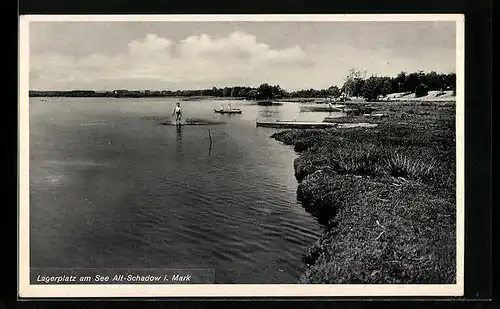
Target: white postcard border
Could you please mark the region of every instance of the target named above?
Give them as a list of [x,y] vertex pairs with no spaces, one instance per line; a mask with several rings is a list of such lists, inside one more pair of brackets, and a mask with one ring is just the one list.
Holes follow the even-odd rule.
[[[337,15],[24,15],[20,16],[19,51],[20,56],[19,69],[19,118],[18,136],[19,154],[18,213],[19,217],[18,228],[18,296],[22,298],[113,297],[262,297],[363,296],[462,296],[464,289],[464,221],[465,209],[464,172],[465,162],[464,107],[465,103],[464,72],[465,59],[464,16],[459,14],[339,14]],[[287,21],[291,22],[308,21],[320,22],[346,21],[456,21],[456,74],[457,78],[456,123],[456,158],[457,174],[456,205],[457,209],[456,216],[457,220],[456,229],[457,236],[456,265],[457,275],[455,284],[429,285],[366,285],[290,284],[230,284],[140,285],[136,284],[128,285],[31,285],[29,271],[29,132],[29,22],[54,22],[57,21],[78,21],[82,22],[103,21],[163,21],[167,22],[246,21],[260,22],[273,21]]]

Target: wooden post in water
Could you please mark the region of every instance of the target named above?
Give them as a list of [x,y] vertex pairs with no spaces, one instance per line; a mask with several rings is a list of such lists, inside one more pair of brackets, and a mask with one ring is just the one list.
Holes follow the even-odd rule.
[[212,141],[211,132],[210,128],[208,128],[209,140],[209,154],[210,156],[212,145]]

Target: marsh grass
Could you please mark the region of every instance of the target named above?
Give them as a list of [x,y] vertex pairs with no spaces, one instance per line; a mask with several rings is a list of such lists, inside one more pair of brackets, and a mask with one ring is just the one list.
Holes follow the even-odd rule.
[[396,177],[400,177],[418,180],[424,180],[432,179],[436,174],[436,170],[437,170],[435,161],[433,158],[430,162],[408,156],[401,153],[397,153],[390,156],[390,158],[386,159],[386,164],[388,171],[390,175]]
[[363,147],[348,147],[336,148],[333,153],[333,159],[336,163],[337,169],[341,174],[347,174],[362,175],[375,176],[383,173],[383,168],[382,163],[384,155],[379,148],[372,144],[367,144]]
[[[388,117],[374,120],[381,124],[375,128],[328,129],[318,130],[287,130],[272,135],[276,139],[293,146],[301,154],[294,162],[295,173],[298,183],[297,195],[307,211],[314,215],[326,229],[316,244],[312,245],[304,257],[304,261],[309,267],[300,280],[304,283],[453,283],[455,279],[455,167],[455,139],[454,106],[450,104],[391,103],[378,105]],[[363,116],[352,116],[337,120],[341,122],[359,122]]]

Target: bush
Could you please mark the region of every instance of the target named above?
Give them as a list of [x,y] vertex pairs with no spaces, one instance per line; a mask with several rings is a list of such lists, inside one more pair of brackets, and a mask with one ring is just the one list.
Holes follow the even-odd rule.
[[428,95],[428,87],[424,84],[419,84],[415,89],[415,95],[416,97],[420,97]]

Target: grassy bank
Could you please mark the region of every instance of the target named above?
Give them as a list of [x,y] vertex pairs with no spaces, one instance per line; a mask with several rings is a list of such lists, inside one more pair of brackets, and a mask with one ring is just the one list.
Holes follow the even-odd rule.
[[[377,113],[383,113],[387,116],[371,120],[381,125],[374,128],[329,129],[317,130],[287,130],[272,135],[276,139],[292,146],[300,153],[294,164],[296,178],[299,182],[297,193],[307,211],[317,217],[319,222],[326,226],[325,232],[317,242],[309,248],[303,260],[309,267],[301,278],[301,283],[455,283],[455,109],[454,104],[391,103],[376,104]],[[359,122],[363,115],[341,117],[338,122]]]

